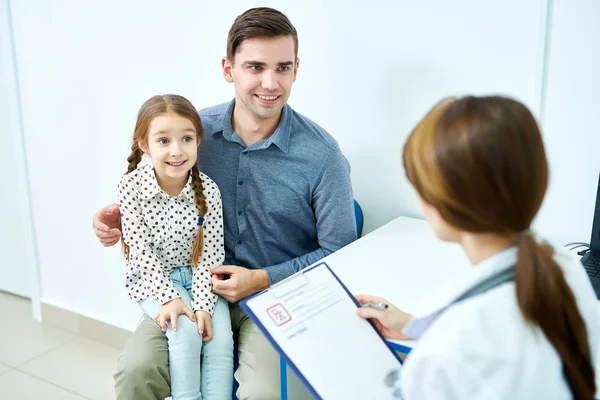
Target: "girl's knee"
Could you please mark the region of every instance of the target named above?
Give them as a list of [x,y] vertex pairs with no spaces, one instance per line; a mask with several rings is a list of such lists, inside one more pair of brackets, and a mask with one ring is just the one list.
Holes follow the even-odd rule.
[[190,321],[188,317],[184,315],[178,317],[177,324],[177,331],[175,331],[171,325],[167,332],[167,336],[170,342],[183,342],[187,343],[191,345],[202,346],[202,338],[198,331],[198,327],[196,322]]

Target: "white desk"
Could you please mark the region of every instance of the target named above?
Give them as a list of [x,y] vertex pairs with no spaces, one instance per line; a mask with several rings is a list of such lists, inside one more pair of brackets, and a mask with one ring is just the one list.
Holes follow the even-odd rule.
[[370,294],[384,297],[407,312],[411,312],[419,298],[457,273],[470,267],[468,259],[459,245],[442,242],[435,237],[425,221],[406,217],[400,217],[323,259],[346,285],[351,292],[357,294]]
[[[353,294],[368,294],[383,297],[405,311],[410,313],[421,298],[458,272],[470,268],[470,264],[461,247],[456,244],[445,243],[436,238],[425,221],[407,217],[400,217],[323,259],[332,269]],[[415,341],[401,341],[402,346],[411,348],[415,346]],[[600,389],[600,368],[597,367],[596,377],[597,385]],[[282,399],[286,391],[282,385]],[[594,364],[600,367],[600,359]]]
[[[403,310],[410,313],[421,298],[458,272],[471,266],[461,247],[456,244],[445,243],[437,239],[424,220],[406,217],[400,217],[323,259],[332,269],[353,294],[367,294],[383,297]],[[415,341],[400,341],[402,345],[411,348],[415,345]]]

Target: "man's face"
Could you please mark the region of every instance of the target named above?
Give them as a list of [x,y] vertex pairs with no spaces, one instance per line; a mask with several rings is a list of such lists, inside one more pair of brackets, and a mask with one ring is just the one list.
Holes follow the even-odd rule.
[[278,117],[290,94],[292,85],[296,78],[299,60],[295,58],[294,42],[292,36],[279,36],[273,38],[261,37],[246,39],[238,48],[233,60],[223,59],[222,63],[224,75],[226,80],[235,84],[236,112],[241,112],[256,120],[266,120]]

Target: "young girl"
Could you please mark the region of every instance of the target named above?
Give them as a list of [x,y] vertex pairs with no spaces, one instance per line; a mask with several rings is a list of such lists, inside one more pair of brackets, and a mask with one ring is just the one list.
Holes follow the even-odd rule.
[[[204,132],[197,111],[187,99],[176,95],[153,96],[141,106],[137,119],[127,173],[120,179],[118,199],[122,217],[123,246],[128,268],[126,279],[126,286],[129,296],[138,303],[144,312],[161,326],[168,340],[171,389],[172,399],[231,399],[233,378],[233,344],[228,303],[211,292],[211,268],[221,265],[224,259],[224,250],[221,196],[216,184],[197,169],[197,152]],[[152,160],[148,165],[139,166],[144,153]]]
[[[460,244],[474,267],[430,294],[414,317],[392,306],[384,310],[361,308],[357,312],[361,317],[373,319],[384,336],[401,339],[407,336],[419,340],[419,344],[408,356],[400,374],[399,386],[404,399],[592,399],[596,390],[593,363],[600,344],[599,320],[596,297],[586,274],[579,260],[565,253],[554,252],[548,244],[538,242],[529,228],[542,203],[548,183],[548,167],[541,135],[534,118],[525,106],[514,100],[498,97],[466,97],[442,101],[430,111],[409,136],[404,149],[404,164],[408,179],[417,191],[425,218],[439,239]],[[357,296],[359,302],[387,302],[379,297]]]

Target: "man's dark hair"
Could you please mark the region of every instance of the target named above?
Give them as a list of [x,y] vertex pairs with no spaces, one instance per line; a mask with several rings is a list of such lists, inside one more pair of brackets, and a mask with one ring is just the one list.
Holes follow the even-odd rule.
[[237,17],[229,31],[227,45],[227,60],[233,61],[236,52],[244,40],[256,37],[263,37],[292,36],[295,48],[295,56],[297,59],[298,49],[298,39],[296,30],[286,15],[275,9],[266,7],[251,8]]

